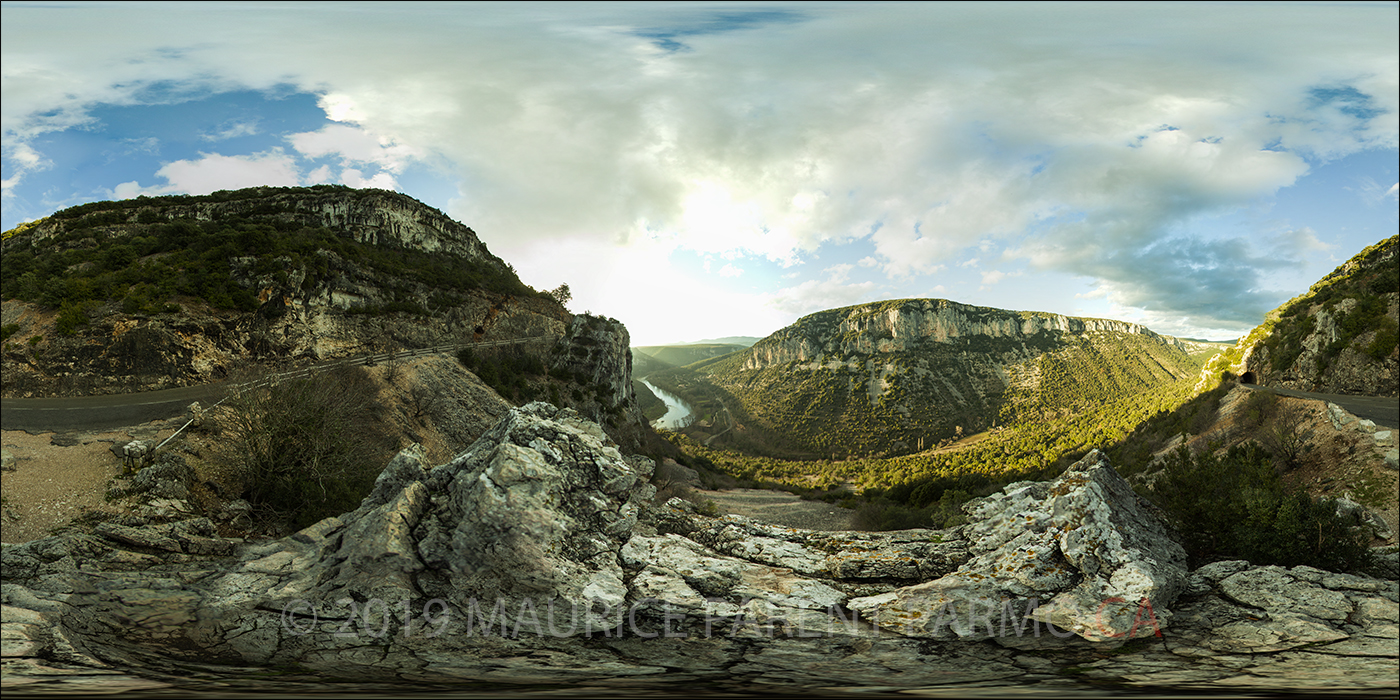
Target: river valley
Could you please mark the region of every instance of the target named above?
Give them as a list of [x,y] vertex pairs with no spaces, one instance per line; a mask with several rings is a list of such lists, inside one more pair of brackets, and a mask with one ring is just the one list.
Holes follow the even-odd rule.
[[696,418],[693,408],[679,397],[659,388],[643,377],[638,380],[667,405],[667,413],[650,424],[655,428],[675,430],[689,426]]

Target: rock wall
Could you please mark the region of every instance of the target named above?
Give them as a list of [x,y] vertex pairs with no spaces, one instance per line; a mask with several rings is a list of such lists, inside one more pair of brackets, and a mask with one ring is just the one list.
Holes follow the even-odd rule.
[[1138,324],[971,306],[938,299],[914,299],[866,304],[812,314],[758,342],[753,347],[708,364],[699,372],[742,404],[755,427],[768,435],[760,443],[790,445],[796,457],[907,454],[941,441],[1012,423],[1055,420],[1190,376],[1197,368],[1182,341],[1156,334]]
[[[57,331],[57,311],[15,299],[3,302],[3,323],[17,325],[16,342],[7,343],[3,352],[5,397],[70,396],[156,390],[223,380],[241,372],[292,368],[346,357],[474,341],[564,335],[571,315],[554,300],[525,294],[517,296],[478,289],[457,289],[449,307],[435,302],[440,289],[376,271],[327,250],[319,250],[297,265],[290,256],[272,260],[282,268],[271,272],[252,255],[229,259],[229,277],[237,286],[257,294],[257,311],[214,310],[199,300],[187,300],[177,312],[125,314],[116,302],[94,305],[89,309],[90,323],[65,336]],[[230,221],[327,228],[366,244],[460,257],[462,264],[486,265],[506,272],[510,267],[489,252],[472,230],[408,196],[380,190],[256,188],[237,192],[229,201],[184,201],[209,198],[162,197],[116,210],[101,210],[75,218],[49,217],[4,243],[6,248],[49,239],[92,217],[102,217],[103,226],[88,229],[116,239],[139,226],[173,220]],[[383,312],[397,304],[416,307],[426,313]]]
[[[504,269],[506,264],[487,250],[474,231],[437,210],[403,194],[379,189],[326,189],[264,187],[238,191],[239,197],[221,201],[183,201],[209,198],[181,197],[142,198],[116,213],[105,210],[86,216],[100,216],[112,223],[150,223],[183,219],[210,221],[232,218],[269,223],[290,223],[302,227],[324,227],[343,233],[362,243],[401,247],[428,252],[446,252]],[[47,218],[26,229],[25,236],[43,240],[63,233],[82,220],[54,217]],[[150,199],[150,206],[140,206],[142,199]]]
[[557,337],[565,332],[567,313],[548,300],[471,293],[462,304],[427,317],[406,314],[352,315],[326,302],[330,294],[315,292],[279,294],[254,313],[188,308],[181,313],[138,318],[118,313],[96,319],[73,336],[59,335],[54,328],[56,314],[34,304],[14,300],[3,302],[3,322],[21,325],[21,337],[40,336],[43,340],[35,345],[11,343],[3,355],[6,397],[75,396],[157,390],[226,380],[247,372],[295,368],[347,357],[450,344],[527,337]]
[[571,377],[576,383],[593,389],[580,398],[571,397],[570,405],[588,419],[603,425],[612,438],[628,449],[635,451],[641,449],[646,437],[653,433],[639,407],[632,378],[632,357],[629,332],[623,324],[614,319],[585,314],[574,317],[551,351],[552,363],[551,371]]
[[1187,347],[1176,339],[1157,335],[1141,325],[1112,320],[1069,317],[1056,314],[1011,311],[967,305],[940,299],[912,299],[854,306],[812,314],[754,344],[743,366],[746,370],[793,362],[817,362],[857,355],[910,351],[935,343],[948,345],[960,340],[979,337],[1016,341],[1026,340],[1045,332],[1056,336],[1109,332],[1146,335],[1157,338],[1184,351]]
[[[1255,383],[1312,392],[1400,397],[1400,347],[1394,342],[1400,323],[1400,277],[1400,237],[1392,237],[1367,248],[1314,284],[1305,294],[1268,313],[1265,323],[1240,340],[1234,349],[1213,360],[1206,368],[1215,376],[1224,368],[1240,376],[1251,372]],[[1380,312],[1366,317],[1365,327],[1358,328],[1356,315],[1362,305],[1373,305]],[[1372,347],[1374,343],[1389,349],[1383,353]],[[1204,384],[1214,377],[1203,377]]]
[[1396,625],[1400,620],[1393,554],[1386,579],[1225,561],[1187,572],[1179,545],[1096,451],[1049,483],[1021,483],[967,507],[970,524],[956,530],[885,533],[812,532],[698,514],[682,500],[652,505],[651,462],[619,453],[598,427],[572,411],[537,403],[512,411],[467,451],[433,468],[411,447],[394,458],[358,509],[274,542],[251,544],[215,538],[208,520],[150,526],[127,522],[2,549],[6,682],[87,683],[96,675],[179,688],[259,688],[248,667],[284,668],[310,684],[336,680],[387,681],[406,685],[471,681],[523,684],[725,690],[1027,685],[1064,692],[1079,677],[1123,687],[1392,690],[1397,687]]
[[[1257,384],[1325,393],[1384,396],[1400,396],[1400,348],[1379,360],[1366,353],[1365,349],[1376,336],[1376,330],[1365,332],[1333,356],[1327,349],[1342,336],[1338,322],[1357,306],[1356,299],[1345,299],[1331,308],[1320,305],[1311,305],[1306,313],[1314,330],[1301,340],[1302,350],[1293,361],[1282,368],[1275,368],[1266,336],[1250,346],[1238,367],[1239,373],[1253,372]],[[1387,308],[1385,316],[1393,323],[1400,322],[1400,294],[1389,294],[1384,297]]]

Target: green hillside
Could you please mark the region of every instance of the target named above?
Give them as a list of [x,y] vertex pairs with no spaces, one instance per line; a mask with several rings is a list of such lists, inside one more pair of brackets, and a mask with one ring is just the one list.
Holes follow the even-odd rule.
[[1400,236],[1393,236],[1366,248],[1313,285],[1307,292],[1292,299],[1266,315],[1263,323],[1234,345],[1212,359],[1207,367],[1209,383],[1217,382],[1223,371],[1249,376],[1259,384],[1325,392],[1396,396],[1397,390],[1397,341],[1400,335],[1396,304],[1400,299],[1400,269],[1396,263]]
[[664,362],[642,352],[638,352],[637,348],[630,348],[632,359],[632,376],[636,378],[646,377],[655,372],[672,367],[672,364]]
[[872,456],[908,454],[994,427],[1064,419],[1132,395],[1195,376],[1200,366],[1184,345],[1127,324],[973,307],[937,300],[902,300],[816,313],[754,345],[754,349],[652,374],[651,381],[686,398],[719,433],[733,422],[736,427],[719,442],[750,453],[793,457]]

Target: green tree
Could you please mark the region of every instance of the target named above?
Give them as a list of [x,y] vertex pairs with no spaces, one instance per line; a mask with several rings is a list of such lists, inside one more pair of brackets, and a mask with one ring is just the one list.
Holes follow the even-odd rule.
[[561,305],[566,305],[572,298],[572,294],[568,284],[565,283],[552,290],[545,293]]

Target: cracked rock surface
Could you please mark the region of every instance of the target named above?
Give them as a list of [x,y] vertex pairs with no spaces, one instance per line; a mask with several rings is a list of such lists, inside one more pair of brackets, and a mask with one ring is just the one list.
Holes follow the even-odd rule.
[[780,689],[850,687],[912,688],[967,683],[1030,686],[1058,693],[1081,682],[1224,689],[1395,689],[1397,682],[1397,582],[1312,569],[1218,562],[1191,572],[1172,536],[1096,451],[1051,482],[1021,483],[967,506],[970,524],[954,530],[875,533],[802,531],[731,516],[708,518],[680,499],[654,506],[650,460],[623,455],[601,430],[572,411],[537,402],[511,412],[459,457],[434,467],[413,447],[392,459],[358,509],[279,540],[257,543],[218,539],[206,520],[142,528],[117,525],[3,548],[3,665],[5,689],[292,688],[334,680],[397,685],[478,682],[569,685],[579,689],[651,686]]

